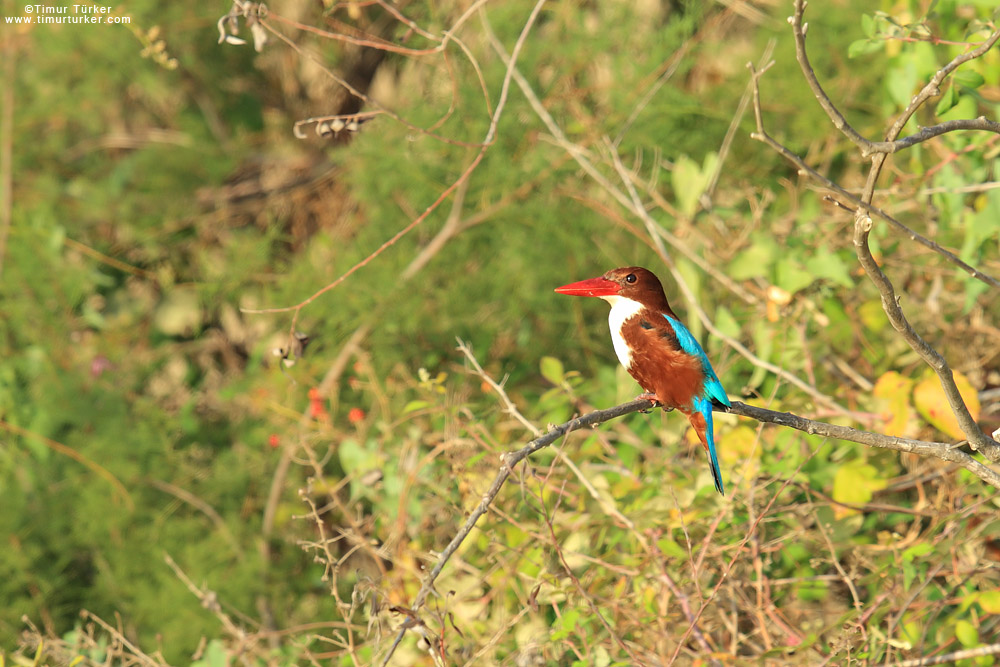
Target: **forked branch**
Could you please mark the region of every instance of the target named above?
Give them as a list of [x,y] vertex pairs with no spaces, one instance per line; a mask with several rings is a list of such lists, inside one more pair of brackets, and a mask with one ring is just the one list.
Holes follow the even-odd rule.
[[[823,90],[809,62],[805,47],[807,25],[803,19],[806,0],[795,0],[794,13],[790,19],[795,41],[797,58],[804,76],[816,98],[837,129],[860,148],[863,155],[873,160],[861,197],[855,197],[811,168],[798,156],[767,134],[763,123],[760,99],[759,82],[765,68],[759,73],[751,65],[756,123],[757,128],[752,137],[767,144],[802,170],[856,205],[853,241],[858,261],[879,291],[883,308],[890,322],[901,336],[936,373],[951,408],[971,447],[981,452],[991,461],[1000,462],[1000,444],[984,433],[972,417],[959,391],[950,367],[942,355],[916,332],[904,314],[892,283],[872,256],[868,240],[873,225],[872,216],[886,220],[983,282],[994,287],[1000,287],[1000,281],[984,274],[958,259],[954,254],[913,231],[872,204],[876,182],[888,154],[919,142],[917,136],[896,141],[904,126],[921,105],[938,93],[940,84],[960,65],[984,54],[1000,40],[1000,29],[976,48],[958,56],[939,70],[914,98],[890,128],[885,141],[877,145],[860,135],[848,122]],[[996,131],[1000,124],[982,119],[975,119],[922,130],[920,141],[961,129],[984,129]],[[938,447],[950,448],[939,442]]]

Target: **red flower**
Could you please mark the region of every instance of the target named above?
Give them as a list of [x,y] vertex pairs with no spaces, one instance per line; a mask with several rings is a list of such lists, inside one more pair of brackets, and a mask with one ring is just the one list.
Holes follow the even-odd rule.
[[349,410],[348,414],[348,418],[349,422],[356,424],[364,420],[366,415],[364,411],[358,407],[354,407]]
[[278,448],[280,444],[280,440],[278,434],[270,434],[268,440],[268,445],[273,449]]

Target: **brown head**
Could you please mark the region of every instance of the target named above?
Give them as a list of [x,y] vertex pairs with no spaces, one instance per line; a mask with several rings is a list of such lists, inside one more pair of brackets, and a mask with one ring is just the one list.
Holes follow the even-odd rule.
[[[623,267],[609,270],[603,276],[565,285],[554,289],[558,293],[569,295],[599,297],[614,303],[619,299],[626,299],[639,303],[648,308],[676,317],[670,307],[659,279],[650,271],[641,267]],[[608,297],[619,297],[614,299]]]

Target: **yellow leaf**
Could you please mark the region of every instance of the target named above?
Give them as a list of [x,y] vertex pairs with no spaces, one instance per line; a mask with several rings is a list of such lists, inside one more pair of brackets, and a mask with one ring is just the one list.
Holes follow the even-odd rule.
[[762,447],[756,430],[746,425],[739,425],[734,428],[724,432],[717,442],[718,456],[724,468],[730,468],[745,463],[747,467],[740,469],[741,476],[745,478],[755,477],[762,452]]
[[[862,460],[856,460],[845,463],[838,468],[834,478],[832,497],[839,502],[855,505],[862,505],[867,503],[871,500],[873,492],[886,487],[887,479],[878,477],[878,469]],[[834,506],[834,516],[839,519],[857,512],[855,510],[839,506]]]
[[994,590],[990,591],[985,591],[978,593],[978,602],[985,612],[992,614],[1000,614],[1000,590]]
[[745,425],[740,425],[723,433],[718,444],[719,458],[729,462],[734,462],[742,460],[753,454],[757,459],[761,456],[761,451],[756,430]]
[[[946,396],[936,375],[929,370],[915,388],[913,395],[914,404],[923,418],[937,429],[953,438],[959,439],[964,437],[957,420],[952,412]],[[980,405],[976,391],[971,385],[965,376],[955,370],[953,374],[960,393],[973,419],[978,419],[980,411]]]
[[899,437],[914,437],[919,425],[916,413],[910,405],[910,397],[914,381],[894,371],[890,371],[881,376],[876,383],[873,392],[884,423],[883,429],[886,434]]

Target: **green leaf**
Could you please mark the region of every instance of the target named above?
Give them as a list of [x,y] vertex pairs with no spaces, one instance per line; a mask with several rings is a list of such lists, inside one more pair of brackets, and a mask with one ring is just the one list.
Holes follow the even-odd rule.
[[819,250],[809,262],[808,266],[818,278],[823,278],[847,288],[853,287],[854,283],[852,279],[846,262],[838,255],[828,249],[824,248]]
[[945,113],[957,105],[959,97],[956,87],[952,85],[945,91],[935,108],[935,114],[939,116]]
[[886,83],[887,90],[892,101],[901,108],[905,108],[911,101],[918,83],[919,77],[916,65],[911,60],[902,65],[889,71]]
[[776,268],[775,282],[780,287],[790,293],[794,293],[808,286],[814,281],[815,277],[813,273],[805,268],[798,260],[786,256],[778,261]]
[[919,543],[904,550],[902,556],[903,562],[911,562],[916,559],[926,555],[933,551],[933,545],[926,543]]
[[716,311],[714,319],[716,328],[722,333],[730,337],[736,338],[740,336],[742,329],[740,325],[732,314],[729,309],[723,306],[719,306]]
[[338,456],[342,468],[346,473],[350,473],[366,469],[372,467],[377,461],[377,456],[367,450],[356,440],[352,438],[343,439],[338,448]]
[[856,40],[849,45],[848,50],[848,58],[854,58],[881,50],[884,44],[883,40],[877,40],[866,38]]
[[870,38],[874,36],[875,32],[876,24],[874,17],[864,13],[861,18],[862,30],[865,35]]
[[403,412],[403,414],[407,414],[415,411],[423,409],[429,406],[429,402],[425,400],[412,400],[405,405]]
[[554,641],[558,641],[564,639],[574,632],[576,628],[577,622],[580,616],[580,611],[576,609],[570,609],[564,613],[562,617],[555,622],[553,626],[554,630],[550,638]]
[[698,209],[699,205],[698,201],[708,184],[718,162],[718,155],[713,152],[708,152],[705,157],[701,166],[687,155],[681,155],[675,161],[672,173],[672,183],[678,208],[684,216],[691,217]]
[[961,70],[955,72],[953,75],[953,79],[956,84],[969,88],[974,89],[978,88],[985,83],[985,78],[980,74],[972,70]]
[[662,538],[657,541],[657,545],[660,550],[665,556],[677,559],[679,560],[687,557],[687,553],[675,540],[667,538]]
[[979,115],[978,104],[975,96],[970,94],[963,94],[959,91],[957,104],[946,112],[941,114],[941,120],[949,120],[967,118],[973,118]]
[[540,370],[543,377],[554,385],[561,385],[564,381],[564,367],[561,361],[555,357],[547,356],[543,356],[540,362]]
[[858,307],[858,314],[864,327],[871,332],[878,332],[886,328],[889,324],[887,317],[880,301],[876,300],[871,300],[863,303]]
[[768,276],[775,257],[778,252],[777,246],[772,238],[762,235],[752,237],[752,243],[749,248],[737,255],[728,267],[727,273],[733,280],[745,280],[751,278]]
[[955,636],[961,644],[967,648],[976,647],[979,643],[979,638],[978,631],[974,625],[968,621],[964,620],[958,620],[955,625]]
[[193,667],[225,667],[230,664],[223,643],[216,639],[209,642],[207,647],[202,656],[202,659],[192,663]]

